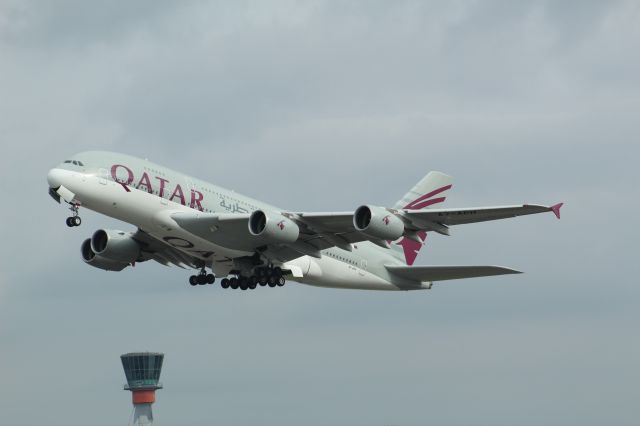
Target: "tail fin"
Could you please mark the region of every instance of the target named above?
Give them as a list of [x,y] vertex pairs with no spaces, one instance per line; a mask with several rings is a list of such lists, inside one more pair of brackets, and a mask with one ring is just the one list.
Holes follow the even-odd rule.
[[[439,172],[431,171],[421,180],[394,205],[394,209],[401,209],[420,210],[444,202],[446,198],[445,194],[452,186],[452,177]],[[417,257],[419,251],[423,246],[427,236],[426,232],[420,231],[418,236],[422,243],[404,237],[392,244],[391,248],[395,256],[400,259],[405,261],[407,265],[412,265]]]

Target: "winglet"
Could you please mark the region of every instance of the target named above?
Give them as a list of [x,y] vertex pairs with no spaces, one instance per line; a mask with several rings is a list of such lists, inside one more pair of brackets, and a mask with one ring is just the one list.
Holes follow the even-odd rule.
[[564,203],[559,203],[550,207],[551,210],[555,215],[559,220],[560,218],[560,210]]

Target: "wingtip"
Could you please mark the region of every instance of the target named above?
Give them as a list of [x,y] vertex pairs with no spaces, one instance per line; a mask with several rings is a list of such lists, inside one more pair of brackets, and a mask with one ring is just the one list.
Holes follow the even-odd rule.
[[499,275],[516,274],[521,274],[525,272],[521,271],[509,267],[499,266],[491,266],[491,268],[495,268],[495,270],[500,271]]
[[560,220],[560,210],[564,203],[559,203],[550,207],[551,211],[554,213],[558,220],[559,218]]

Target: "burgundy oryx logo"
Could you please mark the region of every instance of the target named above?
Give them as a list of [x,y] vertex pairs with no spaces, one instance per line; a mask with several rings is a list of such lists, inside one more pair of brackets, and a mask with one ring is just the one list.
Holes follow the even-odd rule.
[[282,221],[281,221],[276,224],[280,230],[283,230],[285,226],[285,223],[283,219]]
[[382,220],[385,225],[389,225],[390,221],[390,216],[392,215],[389,215],[385,216]]

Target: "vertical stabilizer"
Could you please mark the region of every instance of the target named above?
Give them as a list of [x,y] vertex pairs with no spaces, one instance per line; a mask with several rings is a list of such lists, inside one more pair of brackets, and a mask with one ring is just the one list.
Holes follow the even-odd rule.
[[[436,171],[430,172],[421,180],[394,205],[395,209],[421,210],[443,203],[446,199],[447,191],[452,188],[452,177]],[[395,257],[405,261],[407,265],[412,265],[414,262],[427,237],[427,232],[421,231],[416,234],[421,241],[420,242],[403,237],[392,244],[391,249]]]

